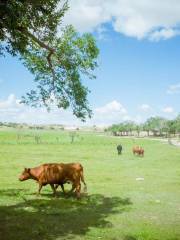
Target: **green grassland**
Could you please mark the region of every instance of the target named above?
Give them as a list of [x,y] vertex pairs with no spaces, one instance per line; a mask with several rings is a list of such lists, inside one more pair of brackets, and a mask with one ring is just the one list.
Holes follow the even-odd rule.
[[[148,139],[139,139],[121,138],[92,133],[78,132],[72,145],[70,134],[65,131],[29,131],[6,130],[0,129],[0,240],[50,240],[59,239],[90,240],[94,239],[121,240],[180,240],[180,149],[162,142]],[[88,188],[88,193],[78,200],[73,196],[63,195],[59,187],[58,198],[53,198],[50,186],[43,187],[41,197],[36,195],[38,184],[32,180],[19,183],[18,178],[24,167],[31,167],[50,162],[79,162],[83,165],[85,178]],[[145,157],[137,157],[132,155],[132,145],[141,144],[145,150]],[[123,152],[121,156],[117,156],[116,147],[119,142],[123,145]],[[38,134],[41,140],[39,144],[35,143],[34,138]],[[66,190],[70,189],[70,185],[65,185]]]

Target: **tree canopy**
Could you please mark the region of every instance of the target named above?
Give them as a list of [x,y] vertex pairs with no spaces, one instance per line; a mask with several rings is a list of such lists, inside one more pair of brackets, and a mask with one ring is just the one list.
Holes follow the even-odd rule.
[[91,116],[91,112],[87,98],[88,90],[82,83],[82,77],[85,76],[91,78],[95,78],[93,72],[97,66],[97,59],[99,52],[95,40],[91,34],[87,34],[79,35],[72,26],[60,27],[65,13],[68,9],[68,3],[64,0],[0,0],[0,56],[5,55],[6,52],[21,59],[24,64],[35,77],[36,89],[33,89],[23,97],[22,102],[35,107],[40,106],[45,106],[49,109],[53,102],[57,107],[65,109],[71,107],[74,115],[83,120]]
[[166,119],[162,117],[151,117],[147,119],[144,123],[140,123],[138,124],[132,121],[128,121],[122,122],[118,124],[114,124],[106,129],[106,131],[110,131],[115,135],[119,135],[119,132],[122,136],[123,134],[120,133],[126,133],[125,135],[127,135],[132,133],[132,131],[134,131],[138,133],[139,136],[141,130],[142,131],[147,131],[147,132],[149,136],[149,132],[152,132],[154,136],[158,135],[159,136],[163,136],[165,135],[167,137],[171,135],[172,134],[180,134],[180,113],[175,119],[169,120]]

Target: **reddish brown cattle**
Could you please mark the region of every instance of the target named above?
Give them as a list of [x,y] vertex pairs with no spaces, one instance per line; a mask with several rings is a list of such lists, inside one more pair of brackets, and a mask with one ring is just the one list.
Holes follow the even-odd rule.
[[75,189],[77,197],[80,198],[81,182],[82,181],[84,185],[84,191],[86,188],[86,184],[84,180],[83,172],[83,168],[81,164],[77,163],[70,163],[66,164],[62,163],[58,164],[59,163],[51,163],[49,164],[44,164],[34,168],[25,168],[23,172],[19,178],[20,181],[29,180],[27,179],[32,179],[36,180],[39,184],[39,189],[38,193],[40,194],[40,193],[42,186],[48,185],[49,183],[53,191],[54,195],[56,195],[56,189],[54,185],[54,184],[58,185],[62,185],[61,186],[64,192],[63,184],[70,182],[72,183],[72,187],[71,192]]
[[140,146],[139,152],[139,156],[144,156],[144,149],[141,147]]
[[[77,173],[78,171],[78,173],[80,176],[80,178],[84,185],[84,191],[88,191],[87,190],[86,184],[84,180],[83,169],[82,165],[78,163],[71,163],[70,166],[71,164],[72,168],[74,168]],[[59,185],[60,185],[63,190],[63,184],[56,184],[55,187],[57,189]],[[73,185],[73,184],[72,185],[72,190],[71,188],[70,192],[73,192],[75,188]],[[69,180],[68,180],[64,183],[72,183],[72,182]],[[64,193],[64,190],[63,191]]]
[[139,146],[134,146],[132,150],[134,155],[138,154],[139,152]]
[[134,146],[132,150],[134,155],[143,156],[144,156],[144,149],[143,148],[139,146],[135,146],[135,148]]

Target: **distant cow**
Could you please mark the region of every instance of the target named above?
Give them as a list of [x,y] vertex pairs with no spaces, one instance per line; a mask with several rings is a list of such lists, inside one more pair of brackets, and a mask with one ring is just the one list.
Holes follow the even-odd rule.
[[144,149],[143,148],[139,146],[135,146],[135,148],[134,146],[132,150],[134,155],[143,156],[144,156]]
[[122,151],[122,145],[120,143],[117,147],[118,155],[120,155]]
[[20,181],[24,181],[30,179],[36,180],[39,184],[39,187],[38,194],[40,194],[42,187],[48,184],[50,184],[51,187],[53,191],[54,195],[56,195],[56,187],[53,185],[60,185],[64,191],[63,183],[64,184],[70,182],[72,183],[72,187],[71,192],[75,190],[76,191],[76,195],[79,199],[80,195],[81,187],[81,181],[83,182],[84,186],[84,190],[86,190],[86,184],[84,180],[83,172],[83,168],[81,164],[77,163],[70,163],[66,164],[62,163],[51,163],[47,164],[44,164],[34,168],[25,168],[19,178]]

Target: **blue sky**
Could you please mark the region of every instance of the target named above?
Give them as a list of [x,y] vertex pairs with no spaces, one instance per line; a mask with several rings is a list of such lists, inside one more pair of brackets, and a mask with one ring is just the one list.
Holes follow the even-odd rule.
[[[134,120],[138,122],[145,121],[148,117],[157,115],[169,118],[174,118],[180,111],[180,47],[179,43],[180,38],[179,33],[171,22],[166,26],[156,22],[156,29],[153,25],[152,30],[147,29],[143,28],[138,32],[127,25],[127,30],[123,25],[123,30],[117,23],[121,17],[120,13],[114,13],[113,18],[107,16],[101,19],[99,15],[87,16],[86,9],[99,7],[95,1],[82,1],[75,0],[77,4],[73,11],[73,4],[70,12],[72,20],[79,3],[79,11],[85,11],[84,16],[87,21],[84,30],[82,24],[74,23],[79,32],[91,31],[97,39],[97,43],[100,50],[99,63],[99,67],[96,72],[97,79],[93,80],[85,80],[85,83],[91,91],[89,95],[89,101],[91,106],[94,111],[94,118],[86,124],[107,125],[125,120]],[[18,59],[10,56],[0,57],[0,121],[10,121],[40,123],[59,123],[71,125],[77,125],[81,123],[73,117],[70,111],[54,110],[49,114],[43,109],[31,109],[27,107],[19,105],[19,98],[34,86],[33,77],[26,69]],[[146,20],[146,15],[140,14],[136,17],[142,16],[142,22],[151,22]],[[65,23],[70,23],[67,16]],[[131,0],[128,6],[132,7]],[[116,0],[120,5],[122,1]],[[134,14],[133,16],[134,22],[136,23]],[[132,18],[132,15],[125,18]],[[130,23],[130,19],[125,25]],[[88,2],[92,2],[90,6]],[[112,19],[116,18],[116,22]],[[177,24],[178,20],[175,19]],[[118,30],[116,25],[119,26]]]

